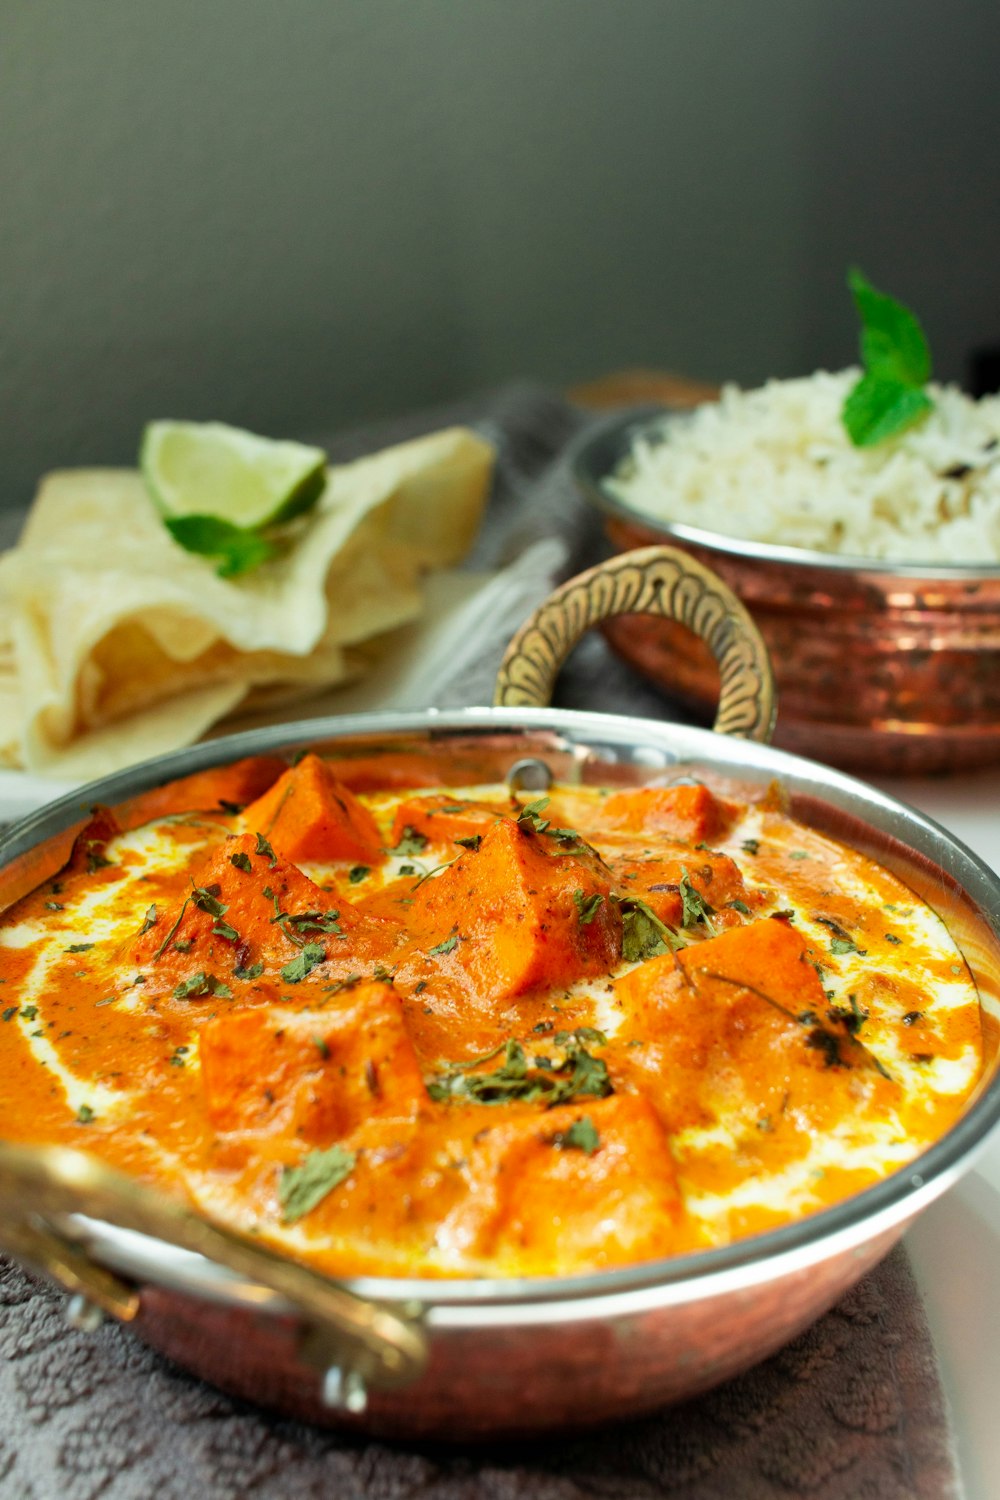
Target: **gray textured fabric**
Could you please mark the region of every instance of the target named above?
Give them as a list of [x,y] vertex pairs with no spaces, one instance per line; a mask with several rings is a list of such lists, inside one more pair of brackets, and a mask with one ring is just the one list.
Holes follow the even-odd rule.
[[757,1500],[957,1500],[949,1437],[926,1323],[904,1254],[897,1250],[829,1314],[770,1360],[706,1396],[646,1419],[583,1435],[555,1435],[535,1444],[478,1450],[414,1449],[347,1439],[248,1407],[179,1372],[118,1326],[85,1335],[66,1327],[59,1295],[34,1289],[18,1270],[0,1265],[0,1496],[8,1500],[355,1500]]
[[[34,1286],[16,1268],[0,1263],[0,1495],[5,1500],[244,1500],[308,1500],[308,1496],[355,1500],[682,1500],[948,1500],[957,1494],[950,1438],[930,1337],[905,1255],[897,1250],[830,1314],[768,1362],[704,1398],[638,1422],[583,1436],[556,1436],[534,1446],[477,1451],[419,1451],[345,1439],[243,1406],[178,1371],[117,1326],[84,1335],[65,1325],[60,1295]],[[519,387],[479,401],[331,441],[331,453],[340,459],[455,419],[471,421],[499,443],[497,496],[471,565],[498,567],[539,537],[559,532],[568,540],[567,573],[601,555],[599,528],[574,491],[565,463],[564,449],[586,418],[546,392]],[[596,636],[577,650],[559,685],[562,704],[676,718],[671,704],[613,659]],[[488,702],[501,648],[491,634],[488,649],[466,684],[469,702]]]

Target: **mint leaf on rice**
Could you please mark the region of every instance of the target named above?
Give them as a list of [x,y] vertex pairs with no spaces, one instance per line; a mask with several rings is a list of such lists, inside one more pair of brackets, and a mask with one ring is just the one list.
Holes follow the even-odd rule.
[[923,388],[931,374],[930,351],[920,323],[909,309],[891,297],[876,290],[859,270],[851,269],[847,278],[862,323],[861,354],[865,372],[844,401],[842,421],[854,446],[871,446],[912,427],[932,410],[933,403]]

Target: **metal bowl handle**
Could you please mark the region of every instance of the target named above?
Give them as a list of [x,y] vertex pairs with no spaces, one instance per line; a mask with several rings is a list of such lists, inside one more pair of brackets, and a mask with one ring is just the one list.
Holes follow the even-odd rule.
[[56,1281],[75,1298],[70,1310],[79,1326],[88,1326],[87,1315],[104,1313],[128,1323],[141,1314],[141,1290],[89,1258],[71,1216],[82,1215],[138,1232],[201,1255],[248,1281],[278,1293],[301,1322],[300,1353],[324,1374],[323,1397],[328,1404],[363,1410],[368,1389],[393,1389],[417,1377],[427,1360],[427,1340],[418,1309],[402,1308],[360,1298],[343,1285],[204,1218],[187,1207],[133,1181],[83,1151],[57,1146],[31,1147],[0,1144],[0,1247]]
[[573,646],[590,627],[616,615],[644,613],[658,615],[687,626],[704,640],[712,652],[720,671],[721,691],[714,729],[721,734],[767,742],[772,734],[776,712],[776,692],[767,649],[755,624],[741,602],[712,571],[680,550],[664,546],[654,546],[619,555],[572,578],[555,591],[520,628],[507,649],[495,684],[494,703],[498,706],[544,706],[549,703],[557,675]]

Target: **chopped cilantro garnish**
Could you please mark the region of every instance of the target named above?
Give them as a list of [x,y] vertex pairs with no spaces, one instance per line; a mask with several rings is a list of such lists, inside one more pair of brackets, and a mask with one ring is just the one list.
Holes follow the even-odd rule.
[[578,914],[579,925],[589,925],[596,917],[599,909],[605,899],[602,893],[598,892],[585,899],[583,889],[576,889],[573,893],[573,898]]
[[549,820],[542,818],[541,814],[548,806],[551,799],[546,796],[525,805],[518,814],[517,823],[538,834],[544,833],[550,826]]
[[351,884],[357,884],[364,880],[371,872],[371,867],[366,865],[359,865],[352,866],[349,872],[348,879]]
[[457,945],[459,938],[458,934],[453,932],[448,938],[428,950],[429,955],[441,955],[449,953],[453,951]]
[[828,1018],[834,1022],[841,1022],[850,1035],[855,1036],[859,1033],[869,1016],[869,1012],[860,1006],[856,994],[852,992],[848,997],[850,1009],[835,1005],[828,1010]]
[[629,962],[637,962],[687,945],[688,939],[661,921],[649,905],[638,896],[615,896],[622,913],[622,957]]
[[214,918],[219,918],[225,915],[228,909],[227,905],[218,900],[218,888],[207,888],[195,887],[191,894],[190,899],[195,906]]
[[236,979],[249,981],[257,979],[264,973],[264,965],[261,961],[248,966],[240,965],[234,969],[233,974]]
[[356,1165],[357,1155],[338,1144],[324,1151],[311,1151],[298,1167],[284,1169],[279,1184],[278,1192],[283,1221],[287,1224],[294,1223],[312,1210],[336,1187],[350,1175]]
[[359,973],[352,973],[341,979],[334,982],[328,986],[324,986],[324,993],[332,995],[353,988],[362,981],[363,976]]
[[273,849],[270,843],[261,832],[256,832],[256,854],[268,858],[271,868],[275,867],[277,863],[277,858]]
[[504,1046],[504,1060],[500,1067],[490,1072],[469,1071],[496,1053],[467,1063],[446,1065],[441,1073],[427,1080],[428,1093],[438,1102],[457,1097],[485,1105],[505,1104],[512,1101],[541,1102],[550,1107],[584,1096],[603,1097],[613,1092],[606,1065],[573,1040],[568,1040],[563,1061],[555,1067],[548,1058],[529,1060],[522,1044],[512,1037]]
[[247,873],[252,873],[252,863],[248,854],[244,851],[238,851],[230,856],[230,863],[235,867]]
[[174,989],[173,994],[175,999],[193,999],[211,995],[223,998],[232,998],[232,993],[228,986],[220,981],[214,976],[202,970],[182,982]]
[[682,903],[682,926],[687,929],[701,922],[714,936],[714,929],[710,919],[714,910],[701,893],[692,883],[686,870],[684,869],[679,887]]
[[598,1148],[600,1143],[599,1134],[590,1117],[585,1115],[571,1124],[567,1130],[556,1132],[550,1139],[552,1145],[559,1149],[578,1149],[591,1156]]
[[410,825],[405,825],[397,845],[386,851],[391,855],[402,857],[420,855],[429,842],[427,836]]
[[564,1047],[568,1045],[588,1043],[603,1046],[607,1044],[607,1035],[599,1029],[585,1025],[570,1031],[561,1030],[555,1033],[554,1041],[557,1046]]
[[321,964],[326,959],[326,949],[322,944],[314,943],[307,943],[298,955],[281,969],[281,977],[288,983],[296,983],[305,979],[317,965]]
[[191,898],[189,894],[185,899],[172,927],[153,956],[154,961],[158,960],[170,945],[178,930]]

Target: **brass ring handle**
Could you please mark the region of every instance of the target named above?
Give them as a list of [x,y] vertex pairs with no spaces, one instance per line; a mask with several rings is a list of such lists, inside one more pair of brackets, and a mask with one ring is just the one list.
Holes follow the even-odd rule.
[[776,693],[767,649],[753,621],[741,602],[712,571],[679,549],[655,545],[619,555],[572,578],[553,593],[517,632],[507,649],[495,684],[495,706],[547,706],[559,671],[572,648],[589,627],[614,616],[637,613],[657,614],[685,625],[701,637],[711,649],[720,671],[721,693],[714,728],[719,733],[766,742],[770,738],[776,714]]
[[0,1144],[0,1246],[54,1278],[66,1289],[126,1322],[139,1315],[141,1299],[128,1285],[91,1260],[62,1221],[75,1213],[144,1234],[197,1254],[285,1297],[305,1324],[306,1339],[322,1368],[336,1367],[353,1379],[356,1389],[398,1387],[419,1375],[427,1359],[426,1336],[416,1316],[356,1295],[342,1285],[209,1220],[121,1174],[86,1153],[66,1147],[25,1147]]

